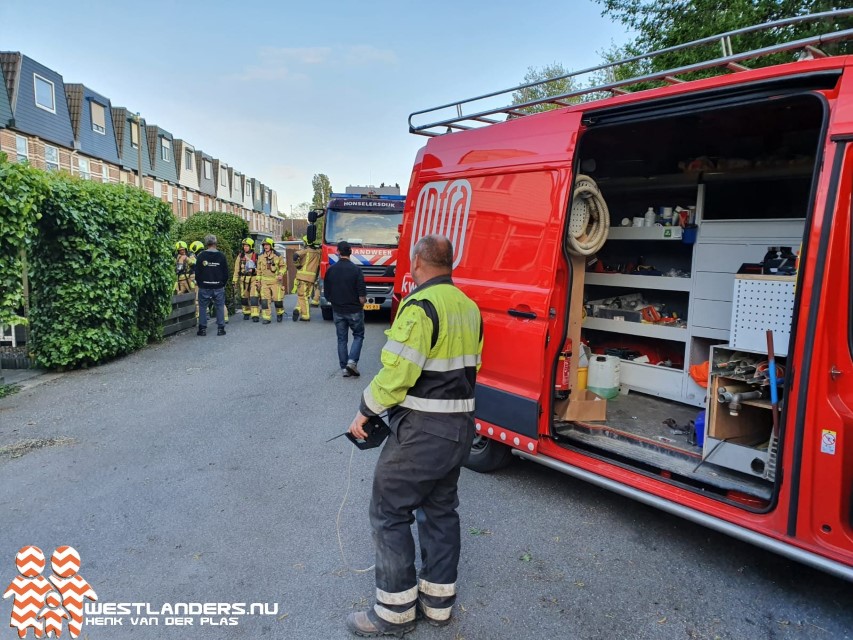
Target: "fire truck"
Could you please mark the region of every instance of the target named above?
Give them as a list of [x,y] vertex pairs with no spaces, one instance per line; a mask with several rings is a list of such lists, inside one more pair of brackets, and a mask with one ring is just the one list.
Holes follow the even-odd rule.
[[[467,466],[489,472],[518,456],[853,581],[853,209],[853,55],[830,55],[853,40],[848,9],[760,24],[675,48],[720,46],[720,56],[690,65],[609,82],[520,104],[511,103],[512,88],[411,113],[409,131],[429,138],[415,159],[402,229],[395,292],[398,301],[412,290],[411,251],[418,239],[433,232],[449,237],[454,247],[454,282],[479,305],[484,319],[484,351],[476,388],[476,437]],[[672,49],[570,74],[578,87],[588,77],[619,77],[609,70],[667,53]],[[783,41],[757,50],[736,51],[737,36],[754,32],[778,35]],[[786,26],[812,20],[824,33],[791,41]]]
[[[309,211],[309,222],[312,226],[320,217],[324,218],[320,272],[320,305],[323,319],[328,321],[332,320],[332,306],[323,294],[322,282],[328,267],[337,261],[336,247],[338,242],[347,241],[352,247],[351,261],[360,267],[364,276],[367,293],[367,302],[364,307],[365,312],[391,308],[393,287],[396,269],[399,232],[406,197],[401,195],[399,187],[382,186],[378,187],[347,186],[345,193],[332,193],[325,211]],[[309,228],[309,237],[316,232],[316,225]]]

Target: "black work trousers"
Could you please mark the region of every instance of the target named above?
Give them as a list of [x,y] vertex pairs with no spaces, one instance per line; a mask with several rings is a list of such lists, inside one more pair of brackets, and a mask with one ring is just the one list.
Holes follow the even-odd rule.
[[[392,623],[414,614],[415,601],[418,597],[439,615],[448,615],[454,601],[460,546],[457,485],[461,467],[468,455],[474,435],[474,420],[471,414],[449,414],[445,416],[409,411],[400,419],[392,421],[392,431],[381,453],[375,470],[370,515],[376,549],[377,614]],[[415,548],[411,525],[417,519],[422,564],[419,584],[415,566]]]

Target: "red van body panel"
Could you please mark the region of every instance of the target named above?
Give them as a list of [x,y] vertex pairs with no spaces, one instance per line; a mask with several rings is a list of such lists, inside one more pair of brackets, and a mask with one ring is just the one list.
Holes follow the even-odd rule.
[[[761,535],[777,550],[787,547],[833,562],[835,573],[853,580],[853,336],[851,282],[853,155],[853,57],[832,57],[735,73],[558,109],[480,128],[431,138],[415,160],[406,203],[394,291],[399,300],[411,289],[410,254],[413,241],[428,231],[443,233],[464,247],[456,258],[453,281],[480,305],[485,322],[483,365],[478,378],[478,433],[537,459],[548,459],[708,517]],[[793,332],[798,337],[790,355],[794,380],[783,416],[780,483],[773,501],[761,512],[669,482],[665,478],[559,445],[551,436],[553,377],[568,318],[570,266],[562,243],[575,168],[575,149],[584,133],[584,119],[597,111],[738,86],[832,71],[842,74],[834,89],[823,91],[829,115],[804,245],[806,250],[797,283],[800,306]]]

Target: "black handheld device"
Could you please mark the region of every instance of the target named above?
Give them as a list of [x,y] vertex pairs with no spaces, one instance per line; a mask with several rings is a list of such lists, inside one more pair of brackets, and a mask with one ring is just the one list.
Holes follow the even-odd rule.
[[370,416],[363,428],[367,434],[367,438],[363,440],[357,438],[347,431],[344,435],[358,448],[364,450],[379,447],[390,433],[390,429],[383,419],[378,416]]

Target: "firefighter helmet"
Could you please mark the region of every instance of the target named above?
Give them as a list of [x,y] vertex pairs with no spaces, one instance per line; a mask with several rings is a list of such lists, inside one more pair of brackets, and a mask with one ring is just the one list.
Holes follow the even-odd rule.
[[263,240],[262,244],[265,245],[269,245],[272,249],[275,245],[275,243],[273,239],[274,238],[268,237]]
[[188,246],[186,242],[182,241],[178,241],[175,245],[175,250],[177,251],[181,249],[187,250]]
[[204,245],[199,241],[197,240],[192,242],[190,246],[190,250],[194,253],[198,253],[200,251],[204,249]]
[[252,248],[253,248],[255,243],[253,239],[249,237],[243,239],[242,244],[245,245],[249,245],[251,249]]

